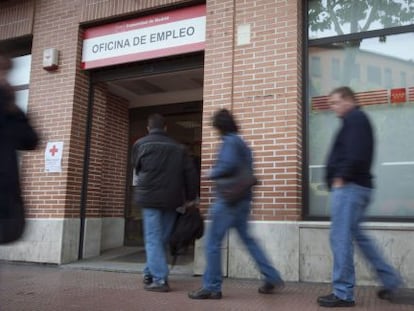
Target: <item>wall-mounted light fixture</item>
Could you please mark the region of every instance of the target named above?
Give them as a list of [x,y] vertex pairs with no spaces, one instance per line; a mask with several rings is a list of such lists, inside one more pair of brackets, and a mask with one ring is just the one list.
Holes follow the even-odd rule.
[[53,48],[48,48],[43,51],[43,69],[47,70],[48,71],[56,70],[58,67],[59,56],[59,52],[57,49]]

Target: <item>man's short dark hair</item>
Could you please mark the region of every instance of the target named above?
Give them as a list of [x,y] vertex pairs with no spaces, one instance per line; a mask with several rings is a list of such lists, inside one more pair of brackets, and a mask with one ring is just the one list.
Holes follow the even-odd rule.
[[164,129],[166,125],[165,118],[160,114],[153,114],[148,117],[148,128],[151,129]]
[[213,127],[214,127],[223,135],[230,133],[237,133],[238,131],[238,127],[231,112],[226,109],[220,109],[214,114],[213,119]]
[[356,99],[354,91],[351,88],[344,86],[336,88],[335,89],[331,91],[330,96],[334,94],[338,94],[342,97],[340,98],[346,99],[346,98],[350,99],[354,102],[356,102]]

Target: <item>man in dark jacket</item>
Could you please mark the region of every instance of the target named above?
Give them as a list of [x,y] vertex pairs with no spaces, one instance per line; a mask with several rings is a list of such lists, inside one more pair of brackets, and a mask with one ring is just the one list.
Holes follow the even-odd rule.
[[360,227],[360,223],[363,219],[371,197],[372,187],[372,176],[370,172],[374,153],[374,140],[372,127],[367,116],[358,106],[353,91],[347,87],[341,87],[332,91],[330,95],[330,104],[332,109],[342,121],[342,125],[337,134],[328,158],[326,173],[326,181],[331,192],[331,228],[330,239],[333,256],[333,293],[318,298],[319,305],[325,307],[351,307],[355,305],[354,298],[355,274],[353,256],[353,239],[358,245],[366,259],[372,264],[384,288],[378,292],[378,296],[383,299],[391,299],[396,290],[401,286],[402,281],[399,275],[384,259],[372,241],[363,231]]
[[147,263],[144,273],[144,279],[145,289],[150,291],[165,292],[169,291],[168,280],[168,267],[165,249],[177,216],[176,209],[187,201],[195,200],[198,192],[198,178],[192,161],[184,147],[167,136],[165,120],[160,114],[154,114],[148,118],[148,135],[140,139],[134,144],[132,159],[137,177],[137,185],[135,189],[135,202],[142,208],[144,229],[144,235]]
[[0,53],[0,244],[13,242],[19,238],[23,232],[24,226],[24,209],[21,194],[18,170],[17,154],[16,150],[27,150],[36,148],[38,140],[38,136],[30,125],[28,119],[15,103],[14,92],[6,79],[7,74],[12,66],[11,59]]

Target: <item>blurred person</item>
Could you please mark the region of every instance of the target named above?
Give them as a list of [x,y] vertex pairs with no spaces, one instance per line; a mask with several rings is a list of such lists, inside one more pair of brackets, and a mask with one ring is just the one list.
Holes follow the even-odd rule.
[[326,170],[326,182],[331,192],[331,221],[330,240],[331,250],[333,254],[333,271],[332,275],[333,289],[331,294],[317,298],[319,305],[325,307],[353,307],[355,303],[354,298],[355,276],[353,240],[358,245],[365,258],[371,263],[383,285],[383,289],[378,292],[379,299],[391,299],[393,295],[402,284],[402,280],[397,271],[386,262],[373,242],[361,229],[360,224],[363,220],[371,199],[373,185],[371,171],[374,152],[374,139],[373,130],[367,116],[357,104],[354,92],[349,87],[339,87],[331,92],[329,99],[331,108],[342,121],[342,125],[337,133],[332,145],[327,161]]
[[196,199],[198,192],[198,177],[190,157],[185,146],[179,144],[167,135],[165,118],[159,114],[154,114],[148,117],[148,135],[136,141],[132,151],[133,166],[137,177],[137,184],[135,188],[134,199],[138,206],[142,208],[145,246],[146,254],[146,266],[144,270],[144,289],[149,291],[162,292],[168,292],[170,288],[168,282],[168,276],[169,272],[167,260],[166,247],[177,217],[176,209],[185,203]]
[[38,136],[30,124],[28,119],[16,104],[14,90],[7,80],[7,76],[12,67],[12,60],[5,54],[0,52],[0,244],[13,242],[20,238],[23,232],[25,223],[24,210],[20,187],[17,150],[30,150],[35,148],[38,142]]
[[271,264],[269,260],[261,248],[250,234],[248,230],[249,229],[248,222],[251,210],[252,192],[250,188],[246,193],[243,198],[233,204],[229,203],[217,189],[217,181],[221,178],[233,175],[239,168],[247,166],[253,172],[253,164],[252,153],[250,149],[238,134],[238,127],[231,113],[225,109],[221,109],[214,114],[213,119],[213,126],[219,133],[222,143],[219,149],[216,162],[208,177],[216,182],[216,199],[209,211],[211,220],[211,223],[206,236],[206,266],[203,277],[202,288],[188,293],[189,298],[194,299],[222,299],[221,245],[226,232],[231,228],[235,228],[244,244],[255,261],[261,273],[264,277],[263,285],[259,289],[259,293],[268,294],[272,293],[276,288],[281,288],[285,285],[279,273]]

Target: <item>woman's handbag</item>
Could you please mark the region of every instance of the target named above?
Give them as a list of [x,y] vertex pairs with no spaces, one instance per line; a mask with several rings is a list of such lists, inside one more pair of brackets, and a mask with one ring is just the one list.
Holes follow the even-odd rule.
[[238,169],[234,175],[227,177],[223,177],[216,180],[216,184],[217,190],[227,203],[233,205],[245,197],[247,193],[252,187],[258,183],[257,178],[253,174],[252,170],[247,166],[243,166],[238,168]]
[[237,144],[238,151],[242,158],[245,158],[246,161],[240,165],[237,169],[234,174],[228,176],[224,176],[219,178],[215,180],[216,184],[216,188],[221,197],[230,205],[234,205],[245,197],[252,187],[258,183],[258,179],[254,176],[253,171],[248,160],[247,160],[242,148],[241,140]]

